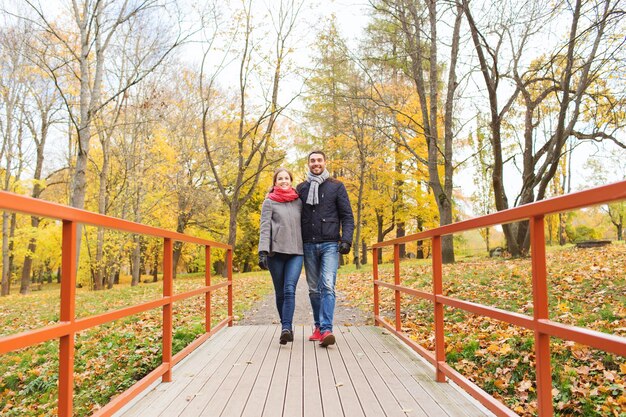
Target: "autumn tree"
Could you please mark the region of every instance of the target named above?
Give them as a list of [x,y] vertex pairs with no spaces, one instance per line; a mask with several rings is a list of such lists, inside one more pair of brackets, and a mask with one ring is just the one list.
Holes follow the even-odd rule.
[[[551,4],[543,2],[498,2],[478,5],[468,0],[463,0],[463,9],[468,22],[481,73],[487,92],[490,114],[490,127],[494,166],[492,175],[496,208],[502,210],[511,207],[506,192],[504,146],[506,136],[502,133],[505,125],[514,126],[515,113],[522,115],[520,148],[522,184],[514,205],[521,205],[545,198],[548,187],[556,173],[568,138],[580,140],[610,140],[622,147],[626,146],[613,133],[623,123],[618,120],[610,127],[600,121],[583,123],[583,113],[593,113],[601,95],[593,95],[594,87],[600,79],[617,70],[614,55],[622,46],[622,40],[614,36],[623,13],[617,1],[587,2],[577,1],[572,4]],[[528,57],[531,42],[545,35],[545,28],[558,21],[561,26],[566,18],[568,22],[568,33],[564,35],[566,40],[553,45],[547,43],[542,55],[534,59]],[[509,251],[514,255],[527,253],[530,245],[528,221],[512,225],[503,225]],[[549,119],[551,128],[547,133],[541,134],[538,128],[543,118]],[[510,94],[502,94],[505,88]]]
[[[400,54],[405,60],[403,65],[404,75],[412,81],[419,104],[419,118],[412,119],[412,130],[421,132],[428,148],[427,158],[421,157],[415,148],[411,147],[406,135],[398,135],[400,142],[419,161],[425,164],[428,168],[429,185],[434,194],[439,211],[440,225],[451,224],[453,202],[452,198],[454,165],[453,160],[454,141],[456,136],[454,115],[458,84],[457,73],[457,65],[460,43],[460,32],[462,17],[462,9],[459,4],[448,5],[434,0],[425,2],[401,1],[397,2],[382,0],[372,4],[376,13],[382,15],[397,28],[400,35],[398,48],[402,48]],[[443,262],[448,263],[454,262],[454,250],[452,236],[443,236],[442,241],[442,250]],[[452,23],[452,30],[448,36],[438,33],[441,24],[440,16],[444,12]],[[378,99],[385,108],[394,110],[395,106],[386,99],[386,94],[380,93]],[[446,63],[447,73],[442,72],[441,59]]]
[[[175,16],[175,4],[165,0],[151,0],[139,2],[105,2],[88,0],[65,2],[59,10],[68,10],[69,16],[60,15],[59,20],[51,20],[50,10],[40,3],[29,0],[22,0],[33,13],[22,17],[33,22],[40,28],[43,35],[39,43],[55,49],[54,59],[46,61],[46,69],[53,80],[66,106],[67,114],[77,138],[77,152],[72,172],[69,203],[73,207],[84,208],[87,184],[87,168],[95,121],[102,110],[155,70],[172,51],[184,41],[186,36],[179,30],[169,30],[177,24],[165,23],[163,18],[171,11],[170,18]],[[145,42],[142,48],[133,50],[139,64],[122,84],[109,84],[107,75],[115,59],[112,55],[117,45],[124,42],[124,35],[130,33],[138,26],[145,25],[150,21],[160,21],[158,30],[152,30],[150,42]],[[79,228],[77,240],[79,249],[82,235]]]

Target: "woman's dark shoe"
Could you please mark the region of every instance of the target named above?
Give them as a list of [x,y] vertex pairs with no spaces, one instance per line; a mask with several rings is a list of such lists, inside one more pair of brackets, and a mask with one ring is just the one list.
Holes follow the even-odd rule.
[[292,331],[288,329],[284,329],[281,333],[279,342],[280,342],[281,345],[285,345],[288,342],[292,342],[293,340],[293,335]]

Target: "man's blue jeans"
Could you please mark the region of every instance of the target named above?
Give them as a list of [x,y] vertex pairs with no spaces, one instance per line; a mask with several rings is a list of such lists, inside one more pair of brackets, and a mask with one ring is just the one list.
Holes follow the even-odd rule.
[[268,265],[274,286],[277,310],[281,321],[282,330],[293,330],[293,319],[295,307],[295,292],[303,264],[303,256],[288,254],[276,253],[272,256],[268,257]]
[[332,331],[335,305],[335,286],[338,267],[339,263],[338,242],[323,242],[321,243],[304,243],[304,262],[307,281],[309,289],[309,296],[313,312],[315,326],[320,328],[320,332]]

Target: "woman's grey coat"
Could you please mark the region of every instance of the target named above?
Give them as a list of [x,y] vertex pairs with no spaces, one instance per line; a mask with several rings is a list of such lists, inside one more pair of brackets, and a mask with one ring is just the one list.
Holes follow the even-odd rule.
[[290,202],[277,202],[270,199],[266,198],[263,203],[261,215],[259,244],[258,248],[259,252],[266,251],[270,254],[277,253],[303,255],[303,248],[301,228],[301,217],[302,203],[299,197]]

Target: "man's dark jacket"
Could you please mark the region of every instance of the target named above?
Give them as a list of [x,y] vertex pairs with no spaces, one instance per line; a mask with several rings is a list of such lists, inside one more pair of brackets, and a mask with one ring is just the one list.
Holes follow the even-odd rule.
[[352,244],[354,225],[354,219],[348,195],[345,186],[339,181],[331,177],[318,186],[319,205],[310,205],[306,203],[310,186],[310,182],[303,182],[296,187],[303,204],[301,218],[303,243],[337,242],[342,241]]

